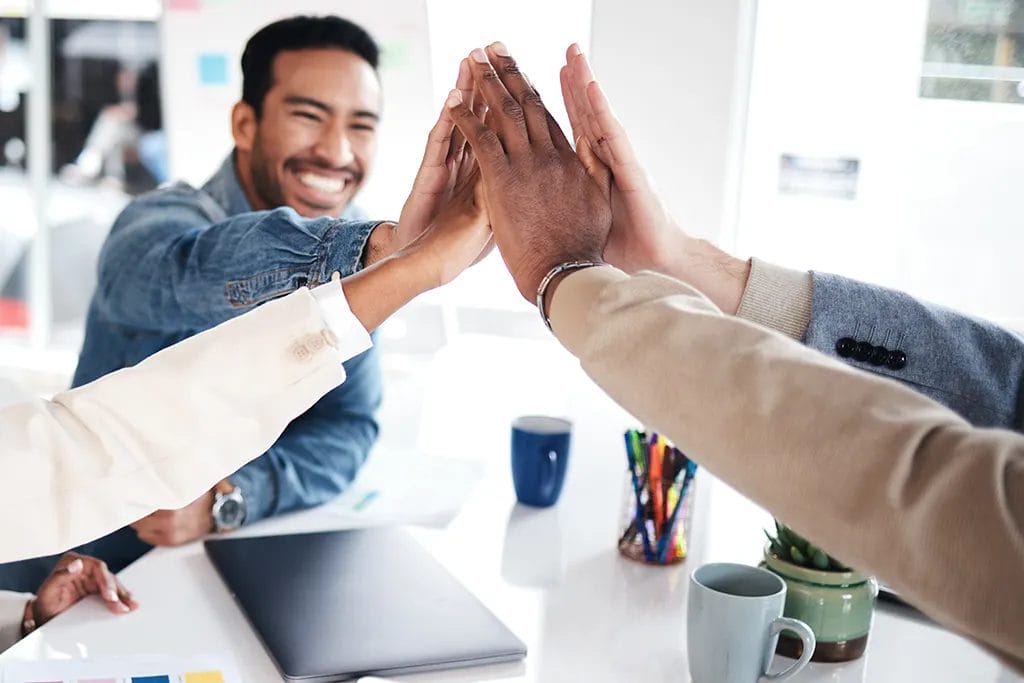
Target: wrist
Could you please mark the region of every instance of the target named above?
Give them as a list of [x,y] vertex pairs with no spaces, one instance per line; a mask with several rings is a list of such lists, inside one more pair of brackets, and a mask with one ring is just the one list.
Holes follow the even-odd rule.
[[536,305],[543,321],[550,331],[553,331],[549,314],[555,291],[561,282],[571,273],[584,269],[605,265],[602,259],[598,258],[580,259],[564,261],[552,267],[544,276],[538,285],[536,297]]
[[699,290],[724,312],[734,316],[737,311],[750,275],[750,261],[735,257],[704,239],[685,237],[682,248],[675,252],[677,255],[661,272],[691,285]]
[[435,251],[419,242],[414,242],[401,248],[388,258],[388,266],[394,271],[391,275],[398,278],[397,286],[406,299],[411,299],[418,295],[439,287],[443,284],[442,272],[443,266]]

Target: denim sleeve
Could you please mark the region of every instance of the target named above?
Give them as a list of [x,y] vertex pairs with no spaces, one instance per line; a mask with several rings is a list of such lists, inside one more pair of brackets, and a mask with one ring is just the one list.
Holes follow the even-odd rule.
[[[1022,424],[1022,391],[1024,375],[1024,339],[990,322],[974,318],[940,306],[920,301],[905,293],[829,274],[814,272],[811,318],[804,341],[809,346],[861,369],[902,382],[952,409],[976,426],[1020,429]],[[846,338],[906,354],[902,367],[858,359],[854,356],[840,357],[839,341]]]
[[379,221],[351,221],[329,218],[305,219],[289,208],[240,214],[216,223],[209,219],[188,189],[172,188],[144,196],[130,204],[118,218],[100,254],[96,303],[101,313],[112,322],[160,332],[210,328],[259,304],[304,286],[325,283],[336,270],[346,277],[359,269],[366,240]]
[[330,392],[303,415],[292,422],[271,449],[229,478],[240,489],[246,501],[246,524],[285,512],[307,508],[326,502],[343,491],[351,482],[364,462],[378,434],[378,427],[374,415],[380,404],[382,392],[378,350],[374,347],[344,364],[347,374],[346,383]]

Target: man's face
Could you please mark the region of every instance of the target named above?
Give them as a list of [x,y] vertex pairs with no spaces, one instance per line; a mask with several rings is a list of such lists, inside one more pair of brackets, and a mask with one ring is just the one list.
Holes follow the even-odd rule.
[[274,60],[272,84],[264,99],[260,119],[244,102],[236,106],[233,122],[239,177],[250,201],[258,210],[289,206],[305,217],[339,216],[361,187],[371,167],[375,151],[381,99],[379,82],[373,69],[364,59],[349,51],[327,48],[280,52]]

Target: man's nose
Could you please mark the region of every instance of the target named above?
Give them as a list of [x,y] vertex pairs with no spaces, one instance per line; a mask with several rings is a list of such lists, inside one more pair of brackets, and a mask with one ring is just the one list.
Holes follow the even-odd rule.
[[340,124],[328,126],[319,140],[315,151],[317,155],[329,163],[332,167],[339,168],[351,164],[355,158],[350,138],[349,138],[347,126]]

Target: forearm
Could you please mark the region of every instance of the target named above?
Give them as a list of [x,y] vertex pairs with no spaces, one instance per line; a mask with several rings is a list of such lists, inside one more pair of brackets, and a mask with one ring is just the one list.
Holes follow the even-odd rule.
[[7,525],[0,533],[0,562],[51,554],[84,543],[157,510],[182,508],[205,492],[209,487],[270,447],[290,422],[344,380],[345,374],[332,345],[325,342],[325,323],[309,291],[302,290],[155,354],[135,367],[116,372],[88,385],[57,395],[52,402],[29,399],[0,409],[0,431],[5,437],[0,459],[0,519],[18,519],[27,508],[33,510],[33,524]]
[[750,262],[730,255],[704,239],[685,238],[683,247],[657,271],[691,285],[705,295],[722,311],[731,314],[736,314],[751,272]]
[[422,252],[408,249],[387,257],[343,280],[344,291],[352,312],[368,331],[373,331],[386,319],[418,295],[438,286],[436,269],[423,256]]
[[1019,429],[1024,421],[1019,403],[1024,375],[1024,339],[991,323],[920,300],[899,291],[826,273],[792,270],[752,258],[752,270],[737,315],[780,332],[853,367],[897,380],[954,410],[974,425]]
[[664,434],[716,474],[845,562],[881,577],[940,622],[971,634],[1007,656],[1024,657],[1024,534],[1024,438],[1007,432],[974,429],[940,405],[897,384],[854,371],[760,327],[726,317],[688,286],[652,274],[630,278],[610,269],[593,269],[569,276],[560,284],[551,304],[554,330],[600,386],[634,415]]
[[345,276],[358,272],[368,234],[374,231],[375,222],[349,222],[326,218],[306,220],[287,208],[242,214],[214,224],[204,223],[189,216],[158,220],[159,213],[141,215],[136,208],[119,219],[101,254],[96,300],[99,311],[109,321],[150,330],[205,329],[303,286],[313,286],[328,281],[333,271]]

